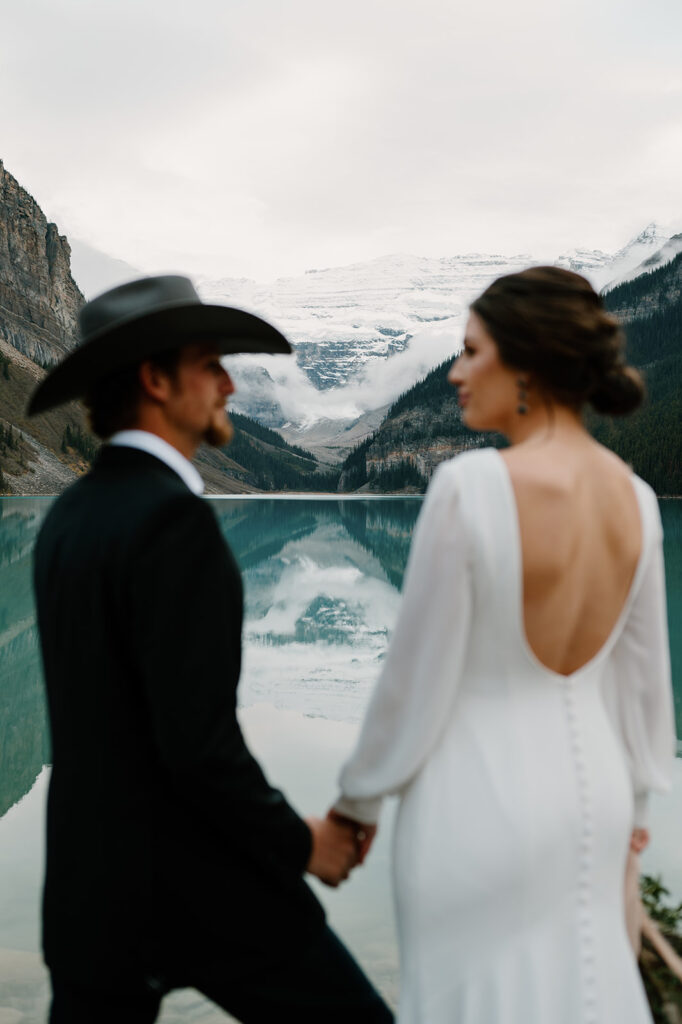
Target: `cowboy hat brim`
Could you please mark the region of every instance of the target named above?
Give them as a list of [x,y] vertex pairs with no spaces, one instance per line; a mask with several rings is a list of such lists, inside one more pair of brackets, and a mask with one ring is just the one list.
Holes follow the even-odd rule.
[[276,328],[251,313],[221,305],[212,305],[196,301],[185,303],[174,303],[143,315],[139,315],[93,334],[53,369],[44,379],[32,395],[28,409],[28,415],[34,415],[74,399],[83,397],[93,385],[111,373],[167,350],[197,343],[213,343],[220,354],[243,353],[291,353],[291,346]]

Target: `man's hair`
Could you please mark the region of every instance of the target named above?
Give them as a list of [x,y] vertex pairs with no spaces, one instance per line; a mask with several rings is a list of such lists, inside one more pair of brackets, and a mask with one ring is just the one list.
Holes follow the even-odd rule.
[[[118,431],[134,427],[138,414],[142,388],[139,378],[140,362],[110,374],[94,384],[84,398],[84,403],[88,412],[91,428],[98,437],[105,440]],[[175,378],[182,350],[178,347],[157,353],[149,357],[149,362],[172,378]]]

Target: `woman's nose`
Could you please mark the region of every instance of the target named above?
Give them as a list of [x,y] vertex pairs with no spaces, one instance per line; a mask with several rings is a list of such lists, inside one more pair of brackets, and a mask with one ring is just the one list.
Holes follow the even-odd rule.
[[223,386],[223,390],[226,395],[232,394],[237,390],[231,377],[227,371],[224,371]]
[[447,374],[447,380],[451,385],[456,386],[460,385],[462,381],[461,373],[459,368],[460,358],[458,357],[453,362]]

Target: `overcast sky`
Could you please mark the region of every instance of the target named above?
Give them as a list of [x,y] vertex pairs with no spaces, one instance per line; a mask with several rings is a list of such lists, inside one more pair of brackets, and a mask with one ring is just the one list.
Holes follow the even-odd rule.
[[0,39],[1,159],[64,232],[147,271],[173,269],[216,276],[248,276],[263,280],[401,251],[437,257],[475,251],[553,256],[574,246],[615,250],[650,221],[682,226],[682,4],[677,0],[345,0],[343,4],[311,0],[26,0],[3,5]]

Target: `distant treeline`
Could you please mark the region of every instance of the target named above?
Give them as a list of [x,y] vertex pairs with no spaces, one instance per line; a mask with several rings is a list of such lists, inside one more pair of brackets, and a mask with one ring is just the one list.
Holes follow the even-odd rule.
[[248,416],[230,411],[230,419],[236,428],[270,445],[286,450],[299,456],[303,459],[311,462],[314,466],[316,460],[312,453],[300,447],[288,443],[274,430],[262,425]]
[[611,310],[630,308],[642,310],[642,314],[626,324],[627,360],[643,373],[647,389],[647,397],[642,408],[631,416],[615,418],[588,415],[587,424],[596,438],[614,450],[661,495],[682,495],[682,253],[669,264],[618,286],[604,295],[604,305]]
[[679,298],[682,254],[678,254],[672,261],[662,267],[644,272],[633,279],[617,285],[603,293],[604,304],[609,311],[630,307],[636,314],[640,306],[654,304],[660,306]]
[[241,414],[231,413],[230,417],[235,427],[234,437],[229,446],[223,449],[226,455],[246,471],[248,482],[259,489],[273,491],[287,490],[309,491],[336,491],[341,470],[320,471],[317,461],[311,453],[297,446],[290,445],[276,432]]

